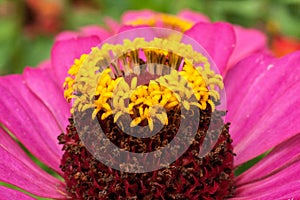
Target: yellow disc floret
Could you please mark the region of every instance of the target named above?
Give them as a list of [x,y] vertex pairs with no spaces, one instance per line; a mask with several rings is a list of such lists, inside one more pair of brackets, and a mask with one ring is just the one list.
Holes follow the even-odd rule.
[[71,76],[66,77],[63,87],[65,88],[64,95],[64,96],[68,101],[73,98],[73,87],[75,80],[74,80],[76,76],[77,75],[80,68],[87,55],[88,54],[82,54],[80,58],[79,59],[75,59],[74,63],[70,68],[68,72],[68,74]]
[[[73,98],[73,106],[71,112],[82,112],[88,109],[94,109],[91,117],[94,119],[101,110],[101,121],[112,115],[116,123],[122,115],[130,115],[132,119],[130,126],[133,127],[143,123],[148,125],[151,131],[153,127],[156,120],[164,125],[168,125],[168,120],[167,111],[176,107],[181,106],[188,111],[193,106],[197,106],[199,109],[206,110],[208,103],[214,112],[215,104],[221,98],[218,89],[223,89],[222,77],[210,69],[210,64],[207,58],[200,53],[193,50],[192,46],[168,39],[156,38],[147,42],[142,38],[137,38],[133,40],[124,40],[124,44],[106,44],[99,48],[93,48],[92,52],[88,55],[83,54],[80,59],[76,59],[69,71],[70,76],[66,78],[64,85],[65,91],[65,98],[69,101]],[[147,79],[147,76],[152,77],[147,84],[138,85],[139,79]]]
[[184,32],[188,30],[192,27],[194,23],[190,21],[180,18],[174,15],[158,13],[154,13],[153,16],[147,17],[140,17],[131,21],[127,22],[128,25],[138,26],[139,25],[157,26],[161,26]]

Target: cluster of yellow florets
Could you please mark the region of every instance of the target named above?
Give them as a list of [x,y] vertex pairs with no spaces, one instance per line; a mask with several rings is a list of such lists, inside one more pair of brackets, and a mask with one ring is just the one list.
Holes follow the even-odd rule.
[[87,54],[82,54],[80,58],[74,60],[74,63],[70,68],[68,72],[68,74],[71,76],[66,77],[63,87],[65,88],[64,95],[64,97],[69,101],[72,97],[73,99],[73,87],[75,82],[75,78],[78,73],[80,68],[84,61],[87,56]]
[[144,17],[138,18],[134,20],[127,22],[128,25],[138,26],[139,25],[146,25],[144,24],[151,26],[159,25],[160,22],[164,27],[174,28],[173,29],[182,31],[184,32],[188,30],[192,27],[193,23],[189,21],[181,19],[182,18],[177,17],[174,15],[157,13],[151,17]]
[[[93,103],[80,107],[79,110],[83,111],[88,108],[95,108],[92,117],[94,118],[100,110],[104,111],[101,117],[102,121],[111,115],[114,115],[114,121],[116,122],[122,114],[136,114],[136,116],[131,123],[131,127],[136,126],[146,119],[150,128],[152,131],[154,118],[158,119],[163,125],[168,125],[168,119],[165,111],[173,108],[181,104],[185,109],[189,110],[191,106],[195,106],[205,110],[208,102],[214,108],[214,104],[209,97],[209,91],[203,78],[199,72],[192,66],[187,63],[179,73],[173,69],[169,75],[162,76],[155,80],[151,80],[148,85],[141,85],[137,87],[137,77],[132,78],[130,85],[127,83],[123,77],[119,77],[116,79],[112,79],[110,75],[112,69],[108,68],[102,72],[97,87],[95,94],[96,97]],[[191,102],[190,98],[194,95],[196,100]],[[127,107],[125,102],[130,102]]]
[[[223,89],[222,77],[210,69],[210,65],[207,58],[201,54],[193,50],[192,46],[166,39],[155,38],[150,41],[146,41],[142,38],[137,38],[133,41],[125,40],[123,45],[117,44],[118,45],[107,44],[103,45],[101,49],[95,48],[88,56],[84,54],[79,60],[75,60],[74,64],[69,71],[70,76],[66,78],[65,85],[64,83],[66,100],[74,99],[72,111],[76,110],[81,112],[89,108],[95,108],[92,117],[95,118],[98,112],[102,110],[101,120],[105,120],[108,116],[113,115],[115,123],[123,113],[135,116],[130,125],[135,126],[146,120],[151,130],[153,129],[153,122],[154,118],[158,119],[164,125],[168,124],[168,120],[166,111],[180,105],[189,110],[191,106],[196,106],[201,109],[205,109],[209,103],[214,111],[215,107],[213,100],[219,100],[220,96],[217,87]],[[139,54],[140,50],[144,52],[150,74],[154,74],[154,67],[157,75],[161,75],[158,79],[152,80],[146,85],[137,86],[137,78],[140,73],[135,69],[139,69]],[[165,64],[169,66],[170,72],[163,76],[158,67]],[[136,74],[137,76],[132,78],[130,84],[127,83],[122,75]],[[118,56],[118,61],[114,60],[109,63],[110,55]],[[202,66],[194,67],[195,63],[200,63]],[[183,62],[182,70],[178,69]],[[192,101],[190,100],[192,96],[196,98]]]

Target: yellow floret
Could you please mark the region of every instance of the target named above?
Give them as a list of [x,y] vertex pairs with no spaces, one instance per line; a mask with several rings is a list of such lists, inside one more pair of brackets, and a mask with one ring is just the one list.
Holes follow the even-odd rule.
[[127,24],[135,26],[142,25],[146,25],[153,26],[161,24],[165,27],[171,28],[177,30],[182,31],[184,32],[188,30],[192,27],[194,23],[187,20],[185,20],[174,15],[167,14],[155,13],[153,16],[149,17],[140,17],[134,20],[127,22]]
[[[153,128],[155,118],[162,124],[167,126],[168,122],[167,111],[176,107],[180,106],[189,111],[193,105],[203,110],[207,108],[208,103],[214,112],[215,106],[214,102],[220,99],[218,88],[222,89],[224,86],[221,76],[210,69],[210,64],[207,58],[199,52],[194,51],[191,45],[187,45],[174,40],[157,38],[150,41],[146,41],[142,38],[137,38],[133,41],[125,40],[123,45],[104,44],[101,48],[93,48],[89,56],[83,54],[80,58],[75,60],[69,71],[69,75],[66,79],[64,85],[65,90],[64,92],[65,98],[69,101],[74,98],[74,103],[72,108],[72,112],[77,111],[82,112],[88,109],[93,108],[92,118],[94,119],[99,111],[103,111],[101,118],[102,121],[113,114],[115,123],[123,115],[130,115],[135,116],[130,125],[133,127],[138,125],[146,120],[151,131]],[[134,68],[138,63],[140,58],[140,52],[143,52],[147,60],[147,66],[150,73],[161,76],[145,85],[138,85],[138,77],[133,77],[128,84],[122,74],[134,74],[139,75]],[[163,65],[167,62],[169,69],[163,74]],[[111,59],[111,55],[118,55],[117,59]],[[182,70],[178,71],[180,65]],[[195,100],[190,100],[192,96]],[[166,19],[171,16],[165,16]]]
[[73,91],[74,79],[77,75],[80,68],[85,59],[86,59],[87,55],[88,54],[82,54],[80,58],[74,60],[74,63],[70,68],[68,72],[68,74],[71,76],[66,77],[65,81],[63,85],[63,87],[65,88],[64,95],[64,96],[69,102],[71,98],[72,100]]

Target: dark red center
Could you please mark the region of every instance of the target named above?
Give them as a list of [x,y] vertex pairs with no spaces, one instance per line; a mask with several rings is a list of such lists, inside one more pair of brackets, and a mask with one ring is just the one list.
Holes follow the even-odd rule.
[[[222,117],[225,115],[225,112],[217,111],[212,115],[209,105],[205,111],[201,110],[199,125],[194,123],[192,119],[190,126],[198,126],[198,130],[192,144],[184,154],[168,166],[155,171],[144,173],[130,173],[118,171],[107,166],[95,159],[87,150],[80,139],[72,117],[70,118],[66,133],[62,133],[58,138],[60,144],[62,144],[64,153],[62,158],[60,167],[64,173],[64,178],[66,183],[68,196],[73,199],[163,199],[223,199],[233,194],[233,160],[234,154],[233,152],[232,141],[229,134],[229,124],[224,124]],[[98,119],[107,137],[119,148],[134,152],[149,152],[154,151],[169,143],[176,134],[178,129],[178,122],[180,122],[180,109],[167,111],[169,121],[169,125],[165,125],[161,131],[152,137],[144,139],[134,137],[123,133],[113,121],[112,115],[102,122],[99,117],[101,113],[98,114]],[[207,148],[212,145],[211,151],[203,157],[199,157],[199,151],[204,148]],[[209,126],[221,127],[221,129],[213,128],[208,129]]]

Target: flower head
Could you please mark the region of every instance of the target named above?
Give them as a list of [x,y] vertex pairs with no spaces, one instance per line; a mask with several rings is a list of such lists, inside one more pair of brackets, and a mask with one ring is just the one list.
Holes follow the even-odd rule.
[[[215,197],[222,198],[231,194],[233,189],[233,153],[227,125],[222,122],[223,113],[217,107],[221,102],[220,90],[224,87],[222,77],[214,71],[214,65],[204,50],[191,39],[179,33],[168,29],[146,28],[140,28],[122,33],[107,40],[88,55],[81,56],[84,62],[76,61],[69,71],[70,76],[66,78],[66,100],[73,101],[71,122],[67,134],[62,134],[59,139],[64,146],[65,151],[61,165],[69,194],[73,198],[77,197],[94,196],[105,199],[125,198],[152,199],[160,197],[178,199],[188,198],[193,199],[200,197]],[[81,160],[91,160],[87,163],[77,162],[78,156],[76,149],[81,141],[89,152],[80,153]],[[124,39],[131,35],[133,30],[136,38],[132,40]],[[86,170],[86,174],[74,167],[79,165]],[[71,140],[76,141],[76,145],[67,143]],[[76,70],[80,62],[80,69]],[[110,139],[111,143],[107,141],[106,137]],[[100,186],[94,188],[95,183]]]
[[[224,23],[211,23],[203,16],[187,11],[179,13],[177,17],[149,11],[138,11],[124,14],[123,23],[117,26],[121,34],[105,41],[110,32],[98,27],[83,28],[81,33],[64,32],[58,36],[52,50],[51,62],[45,62],[36,69],[26,68],[23,74],[1,77],[0,130],[1,181],[22,189],[36,196],[60,199],[64,198],[83,199],[93,198],[104,199],[166,199],[221,199],[225,198],[248,199],[300,198],[299,171],[299,149],[297,145],[300,140],[299,110],[295,109],[300,101],[296,93],[299,89],[299,51],[277,60],[265,52],[265,37],[259,31],[249,30]],[[39,168],[15,142],[15,137],[36,157],[63,179],[57,179]],[[268,151],[262,160],[239,176],[234,177],[234,170],[246,162]],[[0,186],[3,195],[27,199],[28,195]],[[169,30],[164,34],[151,26],[172,28],[185,34],[175,33]],[[224,106],[223,81],[225,86],[227,99],[227,110]],[[226,121],[232,122],[230,126],[223,121],[226,110]],[[103,138],[99,126],[108,140]],[[107,149],[113,142],[113,148]]]

